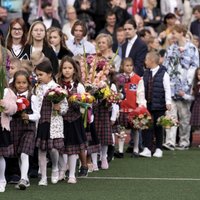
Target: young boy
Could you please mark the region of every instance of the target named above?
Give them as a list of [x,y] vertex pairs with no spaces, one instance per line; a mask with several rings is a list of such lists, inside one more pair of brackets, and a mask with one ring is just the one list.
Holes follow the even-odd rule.
[[164,115],[166,110],[170,110],[171,108],[171,95],[170,82],[170,78],[164,66],[160,65],[159,67],[159,60],[160,58],[158,53],[154,51],[150,52],[146,55],[145,62],[147,69],[144,73],[143,80],[144,80],[145,92],[145,97],[147,101],[147,107],[152,116],[153,120],[153,127],[145,131],[143,135],[144,149],[140,154],[140,156],[147,157],[151,157],[151,152],[153,133],[155,134],[156,144],[156,149],[154,154],[152,155],[155,157],[161,158],[163,155],[162,147],[163,137],[163,131],[162,127],[157,125],[157,120],[160,116]]

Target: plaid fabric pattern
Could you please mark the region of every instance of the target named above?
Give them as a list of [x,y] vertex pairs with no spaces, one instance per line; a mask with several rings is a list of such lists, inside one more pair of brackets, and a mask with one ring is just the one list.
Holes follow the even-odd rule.
[[41,116],[39,122],[39,124],[46,122],[50,122],[52,109],[52,102],[47,100],[47,99],[45,96],[42,103],[41,112]]
[[[67,122],[71,122],[77,120],[81,115],[80,110],[80,106],[78,104],[69,102],[68,106],[69,106],[68,110],[66,114],[66,115],[63,116],[64,120],[69,121]],[[77,87],[73,87],[71,91],[70,90],[70,95],[69,97],[75,93],[77,93]]]
[[87,146],[84,142],[83,144],[77,145],[71,145],[65,146],[63,152],[62,153],[70,155],[74,154],[78,154],[82,151],[85,151],[87,148]]
[[36,147],[37,147],[41,150],[45,151],[52,150],[50,149],[54,148],[60,151],[63,149],[64,145],[64,139],[62,138],[50,139],[50,123],[46,122],[45,123],[39,124],[38,127],[36,142]]
[[128,129],[130,129],[131,128],[128,120],[128,114],[130,113],[126,112],[120,112],[119,119],[119,125],[123,126]]
[[[6,157],[10,157],[14,155],[14,148],[12,143],[11,136],[10,132],[4,129],[3,131],[1,125],[0,127],[0,156]],[[1,117],[0,119],[1,121]]]
[[113,144],[112,133],[112,127],[110,118],[111,114],[111,113],[107,107],[103,105],[99,104],[99,106],[95,109],[95,113],[94,118],[96,132],[99,139],[101,145],[108,145]]
[[195,127],[200,127],[200,92],[196,97],[193,105],[191,115],[190,124]]

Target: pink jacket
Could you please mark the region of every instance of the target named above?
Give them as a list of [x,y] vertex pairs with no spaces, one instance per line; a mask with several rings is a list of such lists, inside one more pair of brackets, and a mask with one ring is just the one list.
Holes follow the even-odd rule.
[[3,130],[4,128],[9,131],[10,131],[10,122],[11,118],[10,116],[16,113],[17,109],[17,103],[16,105],[17,97],[11,89],[7,88],[4,91],[5,95],[2,101],[3,101],[3,105],[2,105],[5,109],[1,114],[1,125]]

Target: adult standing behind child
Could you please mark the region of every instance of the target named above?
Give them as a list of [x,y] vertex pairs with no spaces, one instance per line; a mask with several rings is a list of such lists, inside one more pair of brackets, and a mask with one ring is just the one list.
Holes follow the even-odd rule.
[[153,155],[155,157],[161,158],[163,155],[162,147],[163,139],[163,128],[159,125],[157,125],[157,119],[163,115],[165,115],[165,111],[171,109],[171,97],[170,78],[164,66],[159,66],[159,60],[160,58],[158,53],[154,51],[150,51],[152,52],[147,53],[146,57],[145,62],[147,69],[144,73],[143,80],[144,80],[145,92],[145,97],[147,101],[147,107],[153,119],[153,127],[145,131],[143,131],[143,137],[144,149],[140,154],[140,156],[147,157],[151,157],[152,141],[154,135],[155,133],[156,145],[156,149]]

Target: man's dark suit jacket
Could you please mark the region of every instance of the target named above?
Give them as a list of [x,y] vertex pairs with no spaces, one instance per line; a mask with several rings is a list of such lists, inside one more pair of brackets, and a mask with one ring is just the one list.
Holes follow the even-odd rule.
[[[135,73],[139,75],[139,76],[143,76],[144,70],[144,63],[147,52],[148,51],[147,46],[142,40],[138,37],[135,41],[131,49],[128,57],[131,57],[133,60],[134,67],[135,69]],[[125,58],[126,49],[128,44],[128,41],[127,41],[123,44],[122,49],[122,58]]]
[[[52,22],[51,27],[56,27],[61,29],[61,26],[58,20],[54,18],[52,18]],[[40,18],[36,19],[36,21],[43,21],[43,18],[42,17],[38,17]]]

